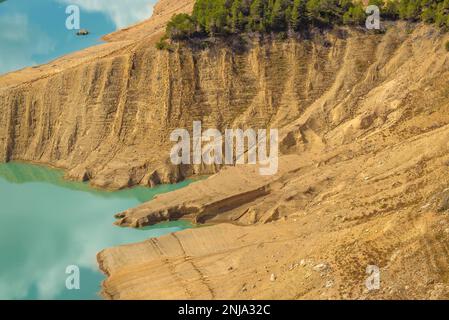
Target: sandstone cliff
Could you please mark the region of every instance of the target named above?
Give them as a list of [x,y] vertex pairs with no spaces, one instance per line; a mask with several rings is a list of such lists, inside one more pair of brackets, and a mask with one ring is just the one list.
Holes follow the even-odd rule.
[[[154,43],[161,36],[166,22],[174,12],[191,11],[193,1],[162,1],[155,7],[153,19],[105,37],[108,43],[63,57],[46,65],[26,69],[0,77],[0,161],[22,160],[54,165],[68,170],[67,177],[79,180],[92,179],[92,183],[98,186],[116,189],[140,183],[146,185],[163,182],[173,182],[181,178],[178,172],[166,168],[167,152],[155,152],[158,146],[162,148],[170,128],[178,125],[177,120],[173,121],[170,106],[175,103],[171,91],[178,74],[171,72],[171,64],[179,63],[178,59],[154,50]],[[159,179],[157,170],[160,165],[166,175]]]
[[[349,30],[347,34],[333,33],[307,41],[272,42],[253,47],[249,52],[239,55],[221,49],[232,62],[232,70],[237,70],[228,86],[216,86],[220,99],[227,102],[221,109],[245,106],[231,124],[270,125],[281,128],[281,170],[277,176],[263,179],[250,167],[228,168],[205,180],[178,191],[160,196],[148,203],[117,215],[119,225],[140,226],[183,217],[199,222],[213,222],[218,224],[211,227],[189,230],[139,244],[108,249],[98,255],[100,266],[109,276],[104,285],[103,295],[115,299],[143,298],[286,299],[349,299],[401,299],[449,298],[448,267],[449,223],[445,214],[449,208],[449,97],[448,93],[449,55],[443,48],[448,37],[429,27],[398,24],[382,35],[370,35]],[[367,266],[380,267],[381,289],[370,291],[366,289]],[[239,84],[244,85],[248,101],[234,91]],[[213,58],[205,69],[227,59]],[[227,97],[238,97],[237,103]],[[237,82],[244,75],[245,81]]]
[[[108,249],[97,255],[101,268],[110,277],[105,281],[103,295],[113,298],[448,298],[449,224],[444,213],[448,211],[449,163],[449,54],[443,49],[448,36],[431,27],[401,23],[390,26],[384,35],[345,28],[324,33],[315,33],[308,39],[272,40],[252,40],[246,50],[237,52],[223,42],[202,50],[181,46],[170,52],[153,49],[163,24],[174,11],[190,11],[192,2],[164,0],[155,12],[155,18],[129,29],[106,37],[109,43],[62,58],[48,65],[24,70],[0,77],[0,161],[21,160],[43,163],[65,168],[69,178],[88,180],[99,187],[120,188],[136,184],[149,185],[176,181],[190,175],[220,172],[209,178],[117,215],[119,225],[137,227],[169,219],[189,218],[199,222],[216,222],[215,226],[189,230],[138,244]],[[169,162],[169,134],[174,128],[191,127],[193,120],[202,120],[203,126],[223,129],[231,127],[279,128],[281,140],[280,171],[275,177],[260,177],[252,167],[219,168],[194,166],[174,167]],[[367,292],[364,283],[368,264],[381,267],[382,285],[380,290]]]

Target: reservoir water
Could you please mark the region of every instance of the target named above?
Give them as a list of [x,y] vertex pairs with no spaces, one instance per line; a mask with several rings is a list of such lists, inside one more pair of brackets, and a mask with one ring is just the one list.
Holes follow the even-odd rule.
[[[187,222],[171,222],[140,230],[118,227],[113,225],[114,214],[149,200],[157,194],[185,187],[189,181],[173,185],[165,185],[152,189],[140,187],[116,192],[110,192],[97,190],[84,183],[78,182],[69,182],[64,180],[62,171],[29,164],[9,163],[0,165],[0,299],[99,299],[97,294],[104,276],[99,272],[95,255],[104,248],[140,241],[190,227]],[[66,268],[73,265],[80,269],[80,290],[67,290],[66,279],[71,274],[66,274]]]
[[[7,72],[30,66],[48,62],[62,55],[101,43],[102,36],[146,19],[151,16],[153,6],[157,0],[131,0],[121,1],[99,0],[0,0],[0,75]],[[86,36],[76,36],[77,30],[67,29],[66,22],[70,15],[66,13],[67,7],[73,4],[79,8],[80,28],[89,30],[90,34]]]

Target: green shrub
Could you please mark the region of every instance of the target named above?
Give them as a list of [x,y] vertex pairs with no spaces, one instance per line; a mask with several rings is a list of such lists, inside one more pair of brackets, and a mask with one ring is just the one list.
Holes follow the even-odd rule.
[[449,42],[448,40],[445,44],[446,51],[449,52]]
[[158,50],[171,50],[171,46],[170,45],[167,41],[168,39],[167,35],[164,35],[155,45]]
[[166,34],[169,38],[174,39],[185,39],[191,36],[195,33],[196,29],[196,25],[193,19],[190,15],[186,14],[175,14],[172,18],[167,25]]
[[366,20],[366,14],[364,9],[362,5],[357,3],[354,7],[350,7],[348,11],[344,13],[343,18],[343,23],[346,24],[350,24],[359,25],[363,24]]
[[424,22],[429,23],[433,23],[435,22],[436,12],[435,8],[431,7],[428,7],[423,10],[421,14],[421,20]]

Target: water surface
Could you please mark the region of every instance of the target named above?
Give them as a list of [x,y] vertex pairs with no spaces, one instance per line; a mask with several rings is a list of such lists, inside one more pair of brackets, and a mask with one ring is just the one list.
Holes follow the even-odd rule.
[[[156,194],[171,191],[188,185],[189,181],[173,185],[166,185],[153,189],[140,187],[116,192],[109,192],[93,189],[84,183],[64,181],[62,171],[28,164],[10,163],[0,165],[0,299],[98,299],[99,286],[104,277],[99,271],[96,262],[96,253],[108,247],[140,241],[190,227],[187,222],[172,222],[140,230],[113,226],[114,214],[135,206],[152,198]],[[81,290],[67,290],[65,284],[67,276],[66,268],[71,265],[79,266],[81,273]]]
[[[156,194],[185,186],[188,182],[172,186],[164,186],[154,189],[137,188],[118,192],[105,192],[92,189],[86,184],[63,181],[61,171],[23,164],[0,164],[0,299],[95,299],[103,276],[98,270],[95,258],[97,252],[107,247],[134,242],[186,228],[186,223],[171,223],[143,230],[123,229],[112,225],[114,213],[130,208],[150,199]],[[123,1],[97,0],[0,0],[0,74],[31,66],[48,62],[65,54],[101,43],[101,36],[149,18],[152,13],[152,7],[156,0],[127,0]],[[80,27],[90,30],[89,36],[76,36],[76,30],[67,30],[66,25],[67,5],[77,5],[80,10]],[[81,291],[69,291],[65,289],[66,269],[67,265],[78,265],[81,270]]]
[[[152,7],[157,0],[47,0],[0,0],[0,74],[19,69],[25,67],[45,63],[62,55],[101,43],[100,39],[104,35],[144,20],[150,17],[152,13]],[[65,13],[68,5],[77,5],[80,10],[80,28],[88,29],[91,33],[87,36],[76,36],[76,30],[67,30],[66,21],[69,15]]]

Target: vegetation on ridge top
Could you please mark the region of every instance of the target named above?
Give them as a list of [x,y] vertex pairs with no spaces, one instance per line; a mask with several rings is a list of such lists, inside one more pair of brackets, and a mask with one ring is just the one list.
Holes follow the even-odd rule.
[[[367,16],[364,5],[360,2],[354,2],[350,0],[196,0],[192,15],[184,14],[175,14],[167,25],[166,34],[156,46],[160,49],[164,49],[167,45],[165,40],[183,40],[196,37],[223,36],[248,32],[257,32],[261,33],[274,32],[298,32],[306,29],[311,26],[354,25],[364,25]],[[422,21],[428,23],[434,23],[440,27],[449,28],[449,0],[370,0],[369,4],[377,5],[380,9],[382,19],[390,20],[401,19],[412,21]]]

